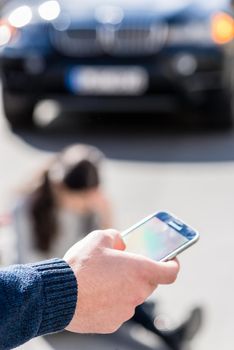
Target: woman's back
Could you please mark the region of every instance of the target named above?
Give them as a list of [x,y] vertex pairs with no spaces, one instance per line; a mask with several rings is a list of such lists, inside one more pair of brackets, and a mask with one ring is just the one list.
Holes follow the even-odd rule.
[[47,259],[54,257],[62,258],[64,254],[69,248],[71,246],[79,240],[83,238],[87,233],[92,231],[92,230],[100,228],[100,224],[98,216],[93,213],[79,214],[63,209],[58,209],[56,212],[56,218],[58,230],[56,235],[51,242],[49,249],[44,251],[38,248],[36,243],[35,236],[33,233],[33,226],[32,217],[30,211],[31,210],[29,198],[23,198],[18,200],[13,212],[13,222],[17,245],[17,263],[29,263]]

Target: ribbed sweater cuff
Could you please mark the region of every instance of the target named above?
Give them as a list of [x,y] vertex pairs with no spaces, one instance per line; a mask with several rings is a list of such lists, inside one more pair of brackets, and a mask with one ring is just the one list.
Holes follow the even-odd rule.
[[77,281],[72,269],[70,267],[64,260],[57,259],[50,260],[35,264],[30,264],[30,267],[36,270],[40,274],[43,285],[44,297],[42,304],[43,311],[41,324],[37,336],[60,331],[64,329],[70,323],[75,311],[77,300]]

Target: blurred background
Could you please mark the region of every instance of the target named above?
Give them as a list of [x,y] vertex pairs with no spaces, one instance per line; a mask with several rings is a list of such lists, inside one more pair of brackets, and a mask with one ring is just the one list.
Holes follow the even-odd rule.
[[[206,3],[201,0],[150,0],[144,1],[100,0],[20,1],[0,1],[0,56],[1,78],[0,121],[0,160],[1,164],[0,205],[0,264],[4,266],[19,261],[18,228],[15,218],[15,208],[51,159],[65,147],[75,144],[91,145],[100,150],[105,156],[100,172],[102,191],[111,203],[112,226],[124,230],[152,212],[163,209],[172,212],[198,230],[202,236],[199,243],[181,255],[181,273],[175,285],[160,287],[152,297],[150,306],[159,327],[165,330],[175,329],[188,319],[193,307],[202,308],[202,320],[192,340],[187,339],[178,349],[212,350],[231,349],[233,345],[234,283],[233,265],[234,229],[234,56],[233,40],[234,36],[233,2],[226,0],[213,0]],[[83,336],[64,333],[33,340],[20,348],[21,350],[74,349],[137,349],[141,350],[170,349],[160,337],[133,322],[125,324],[116,334],[105,336]],[[28,243],[25,236],[22,245],[27,256]]]

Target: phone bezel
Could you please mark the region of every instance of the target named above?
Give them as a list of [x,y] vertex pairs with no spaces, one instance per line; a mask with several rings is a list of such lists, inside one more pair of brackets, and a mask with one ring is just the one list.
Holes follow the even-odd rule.
[[168,222],[157,217],[159,216],[157,215],[164,214],[165,214],[170,217],[170,220],[177,225],[178,223],[183,226],[187,228],[194,233],[194,237],[180,247],[177,248],[177,249],[170,253],[162,259],[160,261],[162,262],[170,260],[174,258],[179,254],[191,246],[199,240],[200,236],[199,232],[190,226],[185,223],[180,219],[178,218],[173,214],[169,212],[165,211],[158,211],[160,212],[155,212],[152,214],[146,217],[126,230],[124,230],[121,234],[123,238],[125,237],[137,228],[154,217],[156,216],[157,218],[163,222],[164,222],[170,227],[171,227],[179,233],[181,234],[181,232],[173,226],[168,224]]

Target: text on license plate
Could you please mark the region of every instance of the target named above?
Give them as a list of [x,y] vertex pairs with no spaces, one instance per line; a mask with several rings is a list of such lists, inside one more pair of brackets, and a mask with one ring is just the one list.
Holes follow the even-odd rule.
[[149,81],[148,72],[142,67],[137,66],[125,67],[102,67],[82,66],[78,66],[70,70],[68,77],[68,86],[70,90],[74,93],[85,95],[91,95],[89,94],[100,95],[141,95],[145,92],[148,87]]

